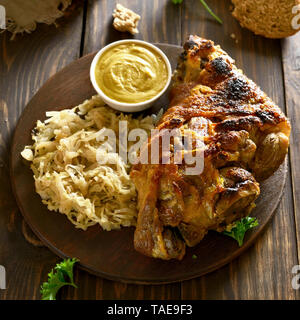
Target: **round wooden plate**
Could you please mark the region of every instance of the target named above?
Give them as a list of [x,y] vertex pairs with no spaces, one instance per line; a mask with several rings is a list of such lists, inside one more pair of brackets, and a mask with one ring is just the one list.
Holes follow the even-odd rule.
[[[42,203],[39,195],[35,192],[33,175],[27,163],[21,159],[20,153],[26,145],[32,144],[31,131],[34,127],[37,120],[45,120],[45,112],[76,106],[95,94],[89,78],[89,67],[95,54],[90,54],[70,64],[48,80],[32,99],[25,109],[17,125],[13,140],[11,154],[11,177],[14,193],[21,211],[26,221],[35,233],[53,252],[62,257],[77,257],[80,261],[80,266],[93,274],[109,279],[132,283],[149,284],[160,284],[185,280],[200,276],[217,269],[228,263],[247,249],[262,231],[272,216],[279,202],[282,195],[286,177],[286,161],[275,174],[261,185],[261,195],[257,201],[257,206],[252,215],[258,217],[260,225],[246,234],[244,245],[240,248],[233,239],[211,231],[197,247],[187,249],[187,253],[182,261],[164,261],[145,257],[134,250],[133,243],[134,228],[124,228],[120,230],[107,232],[96,226],[91,227],[86,231],[75,229],[65,216],[59,213],[49,211]],[[178,56],[181,52],[181,47],[163,44],[157,44],[166,53],[174,69]],[[167,107],[168,103],[167,94],[149,112],[159,110],[162,106]],[[191,258],[195,254],[197,259]]]

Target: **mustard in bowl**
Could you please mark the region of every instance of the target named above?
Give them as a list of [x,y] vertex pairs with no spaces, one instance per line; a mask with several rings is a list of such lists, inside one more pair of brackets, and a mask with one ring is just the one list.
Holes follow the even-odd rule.
[[118,110],[128,112],[141,111],[151,106],[167,89],[170,83],[172,73],[170,63],[164,53],[159,49],[153,45],[143,41],[137,40],[121,40],[104,47],[95,57],[92,63],[90,73],[92,83],[95,89],[107,104]]

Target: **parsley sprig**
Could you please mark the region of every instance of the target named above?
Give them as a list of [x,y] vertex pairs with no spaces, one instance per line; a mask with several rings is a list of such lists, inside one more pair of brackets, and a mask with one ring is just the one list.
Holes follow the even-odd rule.
[[42,300],[56,300],[56,295],[59,290],[64,286],[68,285],[77,288],[76,284],[74,283],[73,274],[73,268],[75,263],[79,261],[78,259],[75,258],[71,259],[66,259],[56,265],[51,271],[48,275],[48,281],[42,284],[41,289]]
[[[221,24],[223,24],[223,22],[211,9],[204,0],[199,0],[200,2],[213,18]],[[182,0],[172,0],[173,4],[180,4],[184,1]]]
[[248,216],[243,218],[239,221],[235,222],[234,226],[232,227],[230,231],[224,231],[223,234],[231,237],[237,241],[240,247],[243,245],[243,242],[245,234],[248,230],[257,226],[258,226],[258,222],[256,218]]

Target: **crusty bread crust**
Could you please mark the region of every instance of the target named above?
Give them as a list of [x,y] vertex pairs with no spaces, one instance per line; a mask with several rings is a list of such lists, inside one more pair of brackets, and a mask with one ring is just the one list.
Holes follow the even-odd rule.
[[257,34],[269,38],[282,38],[290,36],[300,31],[295,29],[292,26],[292,20],[295,16],[292,11],[293,6],[300,5],[300,0],[232,0],[234,7],[233,16],[240,22],[241,26],[247,28]]

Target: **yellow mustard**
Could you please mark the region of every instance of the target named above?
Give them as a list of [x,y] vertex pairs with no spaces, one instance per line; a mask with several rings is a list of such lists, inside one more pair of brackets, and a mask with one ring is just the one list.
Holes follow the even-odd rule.
[[168,78],[168,70],[165,62],[161,56],[156,51],[149,47],[138,43],[126,43],[113,46],[103,53],[97,63],[95,70],[95,75],[96,81],[100,89],[110,98],[117,101],[125,103],[137,103],[149,100],[157,95],[166,85]]

